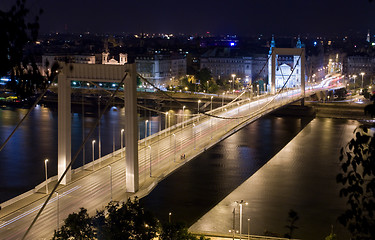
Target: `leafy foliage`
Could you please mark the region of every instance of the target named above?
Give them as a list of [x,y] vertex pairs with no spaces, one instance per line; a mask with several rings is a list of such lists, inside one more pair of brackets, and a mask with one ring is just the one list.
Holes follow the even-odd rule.
[[209,240],[203,236],[200,236],[199,238],[188,232],[188,228],[182,223],[169,223],[167,222],[162,224],[162,227],[161,232],[159,238],[161,240]]
[[9,86],[21,97],[26,97],[32,94],[36,87],[39,87],[43,79],[39,72],[34,60],[31,56],[25,57],[24,55],[25,47],[32,42],[34,42],[37,38],[39,27],[39,15],[43,13],[41,9],[38,15],[36,15],[34,21],[30,22],[26,20],[30,18],[29,9],[26,8],[26,0],[17,0],[15,5],[7,12],[0,10],[0,76],[11,75],[11,82]]
[[94,229],[92,225],[92,220],[89,216],[86,209],[82,208],[81,208],[79,212],[70,214],[66,220],[65,219],[65,224],[62,226],[60,230],[57,231],[56,230],[52,239],[55,240],[63,240],[71,238],[78,239],[76,240],[92,239],[94,235]]
[[348,209],[338,218],[339,222],[345,226],[349,230],[352,235],[352,239],[375,239],[375,223],[374,219],[375,203],[375,146],[375,138],[369,135],[367,127],[363,126],[355,130],[355,137],[350,141],[346,147],[341,149],[340,158],[341,173],[338,174],[336,178],[337,182],[343,185],[342,189],[340,191],[340,197],[346,198]]
[[202,236],[198,238],[188,232],[188,230],[184,224],[180,223],[168,223],[160,224],[158,220],[142,208],[137,198],[136,197],[133,201],[129,199],[125,202],[121,203],[115,202],[111,202],[106,206],[105,210],[98,211],[94,217],[89,217],[86,209],[82,208],[79,213],[74,213],[69,215],[61,229],[54,232],[53,240],[59,240],[72,238],[77,239],[89,239],[112,240],[110,239],[123,240],[129,239],[144,240],[153,239],[159,235],[159,239],[166,240],[209,240]]

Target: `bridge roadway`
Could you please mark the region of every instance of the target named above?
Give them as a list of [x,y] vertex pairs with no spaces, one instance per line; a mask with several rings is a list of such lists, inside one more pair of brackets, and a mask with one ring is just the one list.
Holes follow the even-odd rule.
[[[140,190],[135,194],[126,193],[124,151],[119,150],[84,166],[84,170],[79,169],[73,171],[72,182],[65,186],[59,186],[58,193],[54,193],[51,199],[32,229],[26,239],[50,239],[54,231],[70,213],[79,211],[79,207],[85,207],[90,215],[95,214],[96,209],[102,209],[111,199],[120,201],[135,196],[141,197],[147,195],[157,183],[183,164],[223,139],[249,123],[278,108],[301,99],[300,90],[291,90],[275,96],[267,95],[243,100],[217,108],[208,113],[221,117],[229,117],[230,119],[211,117],[201,114],[139,141],[139,154]],[[0,212],[0,239],[21,239],[42,205],[46,199],[45,188],[41,187],[38,191],[31,195],[4,207]],[[314,90],[307,90],[306,95],[312,95]],[[49,184],[50,190],[56,180]],[[186,155],[182,160],[181,155]],[[234,117],[247,116],[240,118]]]

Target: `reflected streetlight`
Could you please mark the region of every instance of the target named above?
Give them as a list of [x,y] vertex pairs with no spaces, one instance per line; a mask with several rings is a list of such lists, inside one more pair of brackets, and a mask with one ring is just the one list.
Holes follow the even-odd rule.
[[193,124],[193,129],[192,127],[193,131],[194,145],[194,151],[196,148],[196,144],[195,131],[195,126],[196,126],[194,122]]
[[94,172],[94,150],[95,142],[97,141],[93,140],[92,141],[92,168]]
[[248,203],[243,201],[244,200],[239,200],[241,201],[236,201],[237,204],[239,204],[240,210],[240,228],[239,232],[240,236],[240,240],[241,240],[242,228],[242,208],[243,204],[248,205]]
[[44,166],[45,164],[45,177],[46,181],[45,179],[46,187],[46,194],[48,194],[48,185],[47,178],[48,180],[47,167],[48,159],[45,159],[44,164],[45,162]]
[[124,143],[123,145],[123,139],[124,129],[121,129],[121,140],[120,138],[121,146],[121,157],[123,157],[123,151],[124,145],[123,147]]

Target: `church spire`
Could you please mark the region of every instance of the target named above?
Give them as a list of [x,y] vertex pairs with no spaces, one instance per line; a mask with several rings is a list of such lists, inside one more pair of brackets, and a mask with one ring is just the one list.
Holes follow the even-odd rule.
[[275,40],[274,39],[274,35],[272,35],[272,38],[270,46],[269,54],[272,54],[272,48],[275,47],[276,47]]
[[298,36],[298,40],[296,46],[296,48],[302,48],[302,44],[300,38],[300,36]]

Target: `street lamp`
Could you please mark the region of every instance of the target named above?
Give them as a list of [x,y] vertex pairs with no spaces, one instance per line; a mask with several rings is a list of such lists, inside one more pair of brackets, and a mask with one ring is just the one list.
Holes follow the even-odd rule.
[[234,88],[234,80],[235,82],[234,78],[236,77],[236,74],[233,74],[231,75],[233,79],[232,80],[233,90]]
[[150,145],[148,147],[150,150],[150,157],[149,155],[150,162],[149,160],[150,164],[150,176],[151,178],[152,174],[151,170],[152,172],[151,168],[152,164],[151,159],[151,151],[152,149]]
[[147,136],[147,125],[149,120],[145,120],[145,139]]
[[198,123],[199,121],[199,107],[201,100],[198,100]]
[[168,112],[166,112],[165,115],[165,137],[167,134],[167,129],[166,131],[168,124]]
[[110,165],[108,165],[108,167],[110,171],[110,183],[111,197],[111,202],[112,200],[112,166]]
[[45,172],[46,186],[46,194],[48,194],[48,182],[47,181],[48,177],[47,174],[48,176],[47,171],[47,167],[48,159],[45,159],[44,164],[45,162]]
[[[211,141],[212,139],[212,117],[210,117],[210,125],[211,137]],[[211,103],[210,114],[212,114],[212,104],[213,96],[211,96]]]
[[94,170],[94,150],[95,142],[97,141],[93,140],[92,141],[92,160],[93,172]]
[[183,106],[183,110],[182,115],[183,113],[182,118],[182,128],[184,128],[185,115],[184,110],[186,107],[187,106]]
[[193,131],[194,145],[194,151],[196,149],[196,145],[195,132],[195,123],[193,123],[193,129],[192,127]]
[[224,101],[225,91],[222,96],[222,108],[224,104]]
[[59,194],[56,190],[57,200],[57,231],[59,228]]
[[240,228],[239,232],[240,236],[240,240],[241,240],[242,228],[242,206],[243,204],[248,205],[248,203],[243,201],[243,200],[239,201],[236,201],[237,205],[238,203],[240,207]]
[[124,149],[123,143],[123,139],[124,129],[121,129],[121,140],[120,138],[121,146],[121,157],[123,157],[123,147]]
[[170,211],[168,215],[169,215],[169,223],[171,223],[171,217],[172,213]]
[[361,87],[363,90],[363,77],[365,74],[366,73],[362,72],[360,74],[362,77],[362,82]]
[[248,218],[248,240],[250,240],[250,218]]
[[174,161],[175,163],[176,155],[176,136],[173,132],[174,142]]

